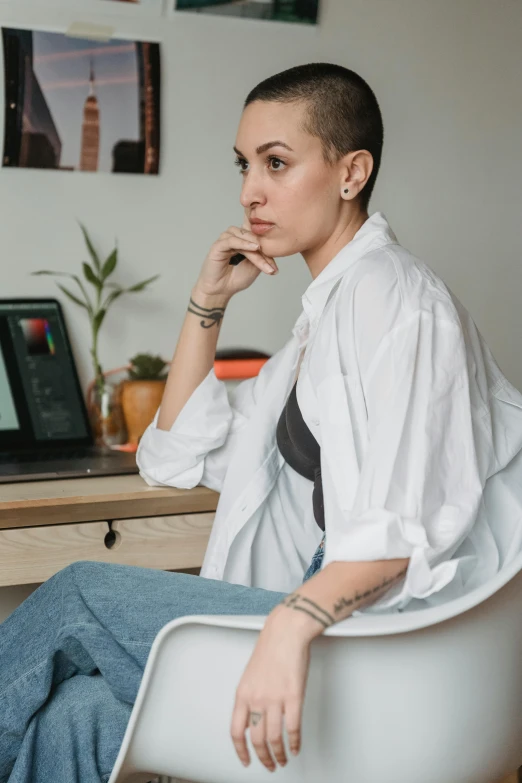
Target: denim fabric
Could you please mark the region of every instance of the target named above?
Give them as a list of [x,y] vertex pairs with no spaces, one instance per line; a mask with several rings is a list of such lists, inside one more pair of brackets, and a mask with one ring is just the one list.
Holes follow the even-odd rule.
[[315,552],[313,556],[309,567],[304,575],[303,582],[307,581],[311,577],[321,569],[322,564],[324,556],[325,535],[324,533],[322,539]]
[[0,783],[106,783],[110,775],[138,689],[150,648],[159,630],[170,620],[189,614],[268,614],[286,594],[193,576],[136,567],[89,562],[79,562],[65,568],[38,588],[0,626]]

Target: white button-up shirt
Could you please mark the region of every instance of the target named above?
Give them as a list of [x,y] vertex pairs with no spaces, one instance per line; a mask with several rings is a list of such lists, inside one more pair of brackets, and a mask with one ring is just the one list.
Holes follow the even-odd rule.
[[287,465],[277,447],[276,427],[302,355],[296,394],[303,418],[320,445],[326,540],[323,568],[332,561],[368,561],[410,557],[406,577],[364,612],[418,608],[455,598],[489,579],[520,550],[522,543],[522,395],[505,379],[467,311],[431,269],[399,244],[382,211],[370,216],[352,239],[313,280],[302,297],[303,309],[286,344],[264,364],[258,376],[244,381],[231,390],[210,371],[191,396],[168,432],[156,428],[157,415],[141,439],[137,455],[141,475],[148,483],[190,488],[200,484],[221,492],[201,576],[288,592],[299,586],[322,534],[313,517],[312,483]]

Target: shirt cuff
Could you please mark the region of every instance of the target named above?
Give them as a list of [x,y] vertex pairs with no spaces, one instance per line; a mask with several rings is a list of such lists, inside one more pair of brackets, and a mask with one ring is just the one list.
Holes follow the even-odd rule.
[[226,440],[233,418],[225,384],[217,379],[213,367],[192,393],[169,430],[158,429],[157,424],[159,410],[141,438],[136,457],[141,477],[151,485],[165,484],[181,488],[191,488],[199,484],[203,474],[205,458],[208,452],[221,446]]
[[411,599],[424,599],[441,590],[453,580],[458,569],[459,559],[447,560],[436,565],[432,562],[442,554],[431,547],[427,537],[425,527],[416,519],[405,519],[394,513],[383,509],[370,510],[351,521],[348,529],[336,530],[327,530],[323,568],[331,562],[337,561],[356,562],[364,561],[369,562],[402,558],[409,558],[406,575],[386,592],[382,597],[368,606],[354,612],[354,616],[362,612],[380,612],[386,610],[402,610]]

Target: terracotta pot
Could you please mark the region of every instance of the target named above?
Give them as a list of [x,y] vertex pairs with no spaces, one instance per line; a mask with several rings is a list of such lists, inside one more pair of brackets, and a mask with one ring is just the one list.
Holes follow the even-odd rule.
[[123,412],[126,424],[128,436],[128,442],[136,445],[147,427],[151,422],[161,402],[166,382],[159,380],[127,380],[122,382],[121,396]]

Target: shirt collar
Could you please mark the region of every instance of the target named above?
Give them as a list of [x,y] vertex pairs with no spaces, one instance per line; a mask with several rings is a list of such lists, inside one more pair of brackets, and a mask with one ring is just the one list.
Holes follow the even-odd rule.
[[295,336],[302,332],[303,321],[315,322],[319,319],[326,304],[329,295],[335,284],[354,263],[370,250],[398,241],[383,212],[377,211],[368,218],[352,238],[334,257],[310,284],[302,296],[303,311],[292,331]]

